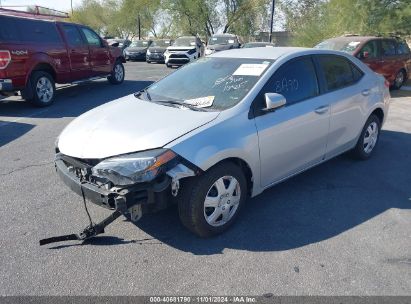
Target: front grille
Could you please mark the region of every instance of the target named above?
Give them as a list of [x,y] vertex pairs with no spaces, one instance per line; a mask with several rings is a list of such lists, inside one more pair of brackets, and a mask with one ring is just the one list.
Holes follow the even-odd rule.
[[187,59],[189,58],[185,55],[179,54],[172,54],[168,57],[171,59],[175,58],[174,59],[180,58],[178,59]]

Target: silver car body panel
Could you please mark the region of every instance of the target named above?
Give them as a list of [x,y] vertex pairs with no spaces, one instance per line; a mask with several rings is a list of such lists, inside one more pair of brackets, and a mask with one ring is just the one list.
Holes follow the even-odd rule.
[[[60,137],[59,147],[61,152],[75,157],[92,158],[106,157],[160,147],[171,149],[203,170],[206,170],[225,159],[234,158],[240,159],[247,164],[252,174],[253,183],[252,196],[259,194],[265,189],[313,166],[323,162],[354,147],[369,115],[376,109],[383,110],[385,119],[388,113],[389,101],[389,90],[384,85],[384,78],[376,74],[358,59],[341,52],[299,48],[251,48],[231,50],[214,53],[211,57],[271,59],[275,61],[239,104],[219,113],[211,112],[196,112],[143,102],[139,102],[131,95],[98,108],[83,115],[67,127]],[[296,57],[317,54],[332,54],[346,57],[358,66],[364,72],[364,76],[357,84],[309,99],[254,118],[250,114],[250,107],[264,85],[281,65]],[[315,111],[320,107],[326,107],[320,114]]]
[[161,147],[190,131],[216,118],[220,114],[216,112],[196,112],[186,109],[181,109],[153,103],[138,99],[134,95],[130,95],[96,108],[82,115],[67,126],[60,135],[58,145],[61,152],[71,157],[91,159],[100,159],[132,152],[153,149]]

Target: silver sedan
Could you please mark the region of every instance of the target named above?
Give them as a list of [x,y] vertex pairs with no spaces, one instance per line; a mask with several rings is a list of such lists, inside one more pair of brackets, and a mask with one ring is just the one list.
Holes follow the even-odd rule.
[[377,145],[381,128],[387,116],[390,96],[388,86],[383,77],[376,74],[356,58],[341,52],[298,48],[251,48],[219,52],[185,66],[142,91],[101,106],[75,119],[60,135],[56,149],[56,169],[69,187],[102,207],[119,210],[136,221],[142,214],[161,209],[174,202],[178,204],[179,214],[183,224],[197,235],[204,237],[215,235],[225,231],[236,219],[248,197],[254,197],[270,187],[347,151],[357,158],[365,160],[373,154]]

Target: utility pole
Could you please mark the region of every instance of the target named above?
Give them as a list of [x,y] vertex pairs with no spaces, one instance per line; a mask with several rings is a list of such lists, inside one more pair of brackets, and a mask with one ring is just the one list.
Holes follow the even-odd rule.
[[269,41],[271,44],[272,40],[273,27],[274,17],[275,1],[276,0],[272,0],[272,4],[271,17],[270,28]]
[[138,20],[137,18],[138,26],[138,37],[140,41],[141,39],[141,25],[140,18],[140,14],[138,14]]
[[71,14],[73,17],[73,0],[71,0]]

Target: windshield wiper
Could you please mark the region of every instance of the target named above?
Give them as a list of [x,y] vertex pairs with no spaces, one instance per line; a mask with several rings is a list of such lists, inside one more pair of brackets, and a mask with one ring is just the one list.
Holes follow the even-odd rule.
[[171,100],[150,100],[155,103],[159,103],[163,105],[170,106],[182,106],[188,108],[192,110],[197,111],[207,112],[207,110],[203,108],[200,108],[190,104],[183,102],[185,101]]

